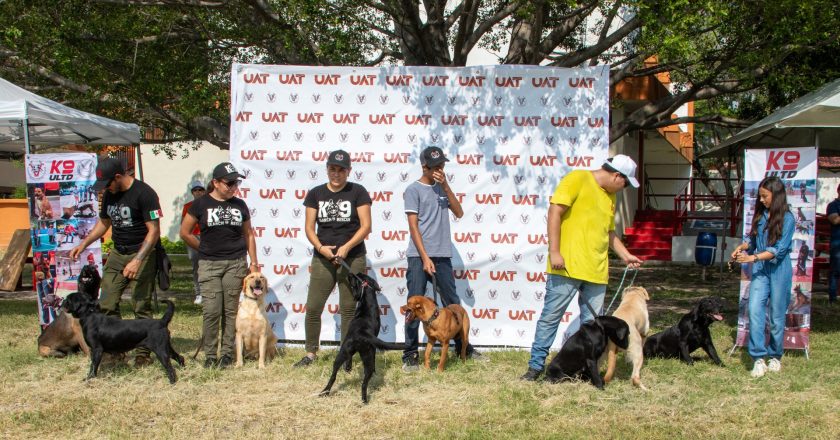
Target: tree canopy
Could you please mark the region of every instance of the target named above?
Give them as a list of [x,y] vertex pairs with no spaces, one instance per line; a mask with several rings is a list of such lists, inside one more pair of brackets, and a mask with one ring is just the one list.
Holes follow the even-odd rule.
[[[687,122],[736,127],[816,87],[836,73],[840,11],[833,0],[728,0],[526,0],[331,0],[71,0],[56,2],[0,0],[0,75],[44,96],[87,110],[161,130],[171,140],[206,140],[222,148],[228,148],[230,65],[234,62],[313,65],[376,65],[402,63],[408,65],[464,66],[469,55],[480,48],[503,54],[498,62],[569,67],[610,63],[612,82],[669,71],[674,85],[671,95],[634,109],[627,118],[610,126],[613,141],[628,132]],[[690,101],[700,102],[693,117],[672,118],[675,109]],[[656,56],[657,65],[644,62]]]

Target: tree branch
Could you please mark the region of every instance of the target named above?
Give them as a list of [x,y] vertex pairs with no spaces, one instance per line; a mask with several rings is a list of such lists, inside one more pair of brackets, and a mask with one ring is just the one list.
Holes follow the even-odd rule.
[[567,67],[574,67],[586,60],[597,56],[605,51],[614,45],[633,31],[642,26],[642,20],[637,16],[634,17],[609,36],[596,44],[570,53],[563,56],[551,63],[552,66]]

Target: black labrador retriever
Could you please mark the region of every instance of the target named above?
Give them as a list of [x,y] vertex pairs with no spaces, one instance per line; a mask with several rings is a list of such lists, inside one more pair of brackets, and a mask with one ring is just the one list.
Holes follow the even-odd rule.
[[717,365],[722,366],[723,364],[716,351],[710,334],[709,327],[713,322],[724,320],[721,311],[724,305],[724,300],[719,297],[707,297],[700,300],[690,311],[681,318],[678,324],[647,338],[643,351],[645,357],[679,358],[684,362],[690,365],[694,362],[690,354],[698,348],[702,348]]
[[580,329],[567,340],[557,355],[553,358],[546,371],[546,380],[555,383],[565,380],[579,378],[590,382],[599,389],[604,390],[604,382],[599,372],[598,363],[607,345],[608,339],[621,348],[626,350],[629,343],[629,326],[624,320],[610,316],[600,316],[581,325]]
[[143,346],[154,352],[165,369],[170,383],[174,384],[177,379],[171,363],[173,357],[183,368],[185,359],[172,348],[168,326],[174,314],[174,304],[170,301],[164,301],[167,305],[167,310],[161,319],[143,319],[125,320],[102,314],[96,301],[90,299],[87,295],[76,292],[69,295],[61,306],[80,321],[85,341],[90,348],[91,361],[90,370],[86,380],[96,377],[103,353],[118,354]]
[[404,344],[389,343],[379,339],[378,335],[380,328],[380,315],[381,311],[376,296],[381,289],[376,280],[362,273],[355,274],[351,273],[348,277],[353,296],[357,303],[354,315],[349,325],[347,333],[335,359],[331,376],[325,388],[321,391],[320,396],[328,396],[335,381],[339,369],[343,364],[346,371],[350,371],[352,367],[351,360],[354,354],[358,352],[362,360],[364,368],[364,374],[361,391],[363,403],[368,403],[368,396],[367,392],[368,384],[375,371],[375,354],[377,349],[390,350],[401,350],[405,348]]

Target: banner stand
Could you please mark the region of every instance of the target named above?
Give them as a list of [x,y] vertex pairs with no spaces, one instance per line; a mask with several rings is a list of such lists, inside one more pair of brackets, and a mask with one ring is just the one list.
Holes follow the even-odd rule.
[[[747,237],[751,230],[755,207],[758,202],[758,186],[765,177],[778,176],[785,184],[788,205],[796,221],[789,257],[793,275],[790,304],[785,316],[784,350],[794,349],[803,350],[806,358],[810,356],[809,347],[814,246],[817,194],[818,152],[816,147],[799,148],[745,149],[744,207],[743,212],[743,236]],[[739,303],[739,318],[735,343],[730,351],[730,357],[738,346],[747,346],[749,335],[749,289],[753,264],[742,264]]]

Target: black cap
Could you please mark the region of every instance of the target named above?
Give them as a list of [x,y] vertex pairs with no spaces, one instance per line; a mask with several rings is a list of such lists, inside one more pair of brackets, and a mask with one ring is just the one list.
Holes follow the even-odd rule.
[[335,150],[330,153],[327,162],[327,166],[332,165],[336,165],[341,167],[347,169],[351,168],[351,164],[350,155],[346,151],[342,150]]
[[434,167],[442,163],[449,161],[446,157],[443,152],[439,147],[435,146],[429,146],[423,150],[420,156],[421,165],[430,167]]
[[125,174],[124,167],[119,159],[105,157],[107,158],[99,158],[96,170],[96,177],[97,179],[93,186],[94,191],[99,191],[105,188],[114,178],[118,174],[122,175]]
[[239,179],[243,179],[246,177],[239,173],[233,165],[229,162],[223,162],[216,166],[213,171],[213,179],[229,181]]

